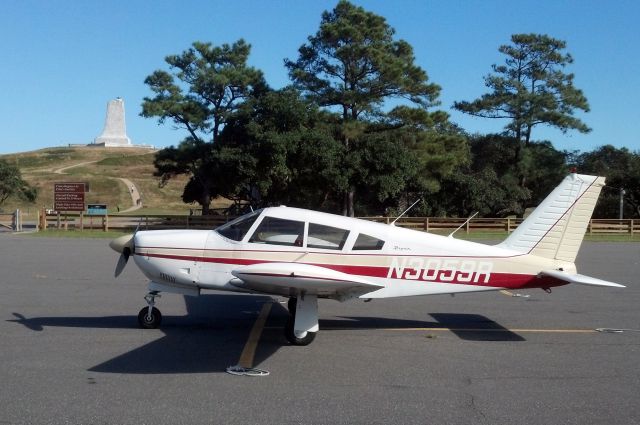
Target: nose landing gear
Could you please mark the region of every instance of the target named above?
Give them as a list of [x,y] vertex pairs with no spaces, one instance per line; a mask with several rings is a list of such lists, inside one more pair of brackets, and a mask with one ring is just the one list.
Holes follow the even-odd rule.
[[284,329],[285,337],[292,345],[303,346],[310,344],[315,338],[318,328],[317,305],[317,297],[314,295],[302,295],[298,297],[291,297],[288,302],[288,307],[290,315],[287,321]]
[[150,291],[144,298],[148,305],[148,306],[141,309],[138,315],[138,321],[141,328],[148,329],[153,329],[157,328],[160,324],[162,320],[162,316],[159,310],[155,306],[155,298],[160,296],[158,291]]

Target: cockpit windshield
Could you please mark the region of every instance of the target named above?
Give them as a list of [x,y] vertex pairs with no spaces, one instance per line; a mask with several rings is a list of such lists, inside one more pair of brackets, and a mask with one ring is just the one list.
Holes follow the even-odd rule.
[[241,241],[259,216],[262,210],[258,210],[248,214],[241,216],[215,229],[216,232],[229,239],[236,241]]

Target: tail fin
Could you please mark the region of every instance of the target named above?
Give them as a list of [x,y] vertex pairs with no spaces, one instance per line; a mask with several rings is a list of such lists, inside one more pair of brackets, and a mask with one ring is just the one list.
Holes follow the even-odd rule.
[[531,214],[500,246],[533,255],[570,262],[574,262],[576,257],[605,179],[601,177],[575,174],[569,174],[544,200]]

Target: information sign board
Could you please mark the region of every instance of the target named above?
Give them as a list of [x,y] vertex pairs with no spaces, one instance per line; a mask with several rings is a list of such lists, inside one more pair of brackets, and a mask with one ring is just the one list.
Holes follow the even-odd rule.
[[62,183],[54,183],[54,209],[58,211],[85,211],[85,183],[70,182],[72,183],[64,182]]
[[105,204],[88,204],[87,207],[87,213],[88,215],[97,216],[102,216],[107,215],[107,205]]

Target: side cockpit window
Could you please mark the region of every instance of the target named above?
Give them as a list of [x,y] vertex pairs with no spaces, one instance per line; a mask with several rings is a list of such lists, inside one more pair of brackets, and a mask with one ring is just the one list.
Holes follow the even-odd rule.
[[265,217],[249,240],[249,242],[292,246],[297,246],[301,247],[303,245],[304,229],[304,222],[270,217]]
[[215,229],[216,232],[229,239],[236,241],[241,241],[247,233],[260,214],[259,210],[254,212],[237,218]]
[[312,223],[310,223],[308,233],[307,247],[312,248],[342,250],[349,234],[348,230]]
[[353,250],[380,250],[383,248],[385,241],[376,238],[362,233],[358,235],[353,247]]

